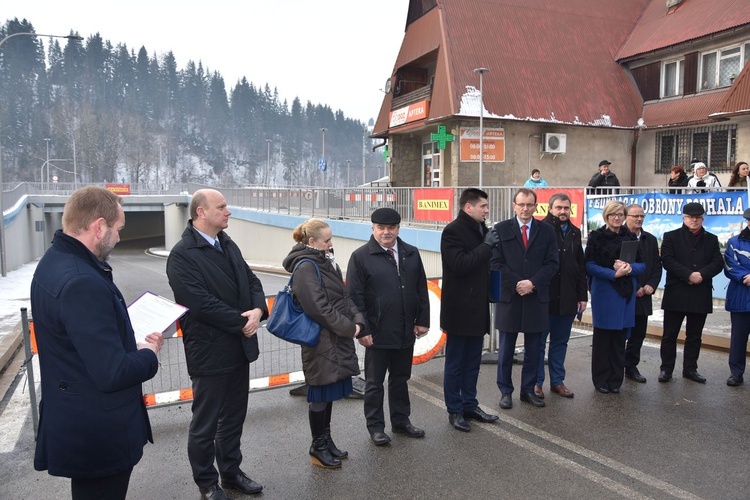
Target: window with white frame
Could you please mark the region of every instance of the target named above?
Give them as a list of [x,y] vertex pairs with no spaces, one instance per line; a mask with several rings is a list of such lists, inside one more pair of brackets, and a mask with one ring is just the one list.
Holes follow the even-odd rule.
[[748,53],[750,50],[750,42],[743,45],[735,46],[709,52],[703,53],[701,57],[700,86],[700,90],[707,90],[720,87],[730,86],[741,70],[748,59]]
[[681,60],[665,62],[662,67],[662,97],[669,97],[683,94],[684,72],[684,59]]

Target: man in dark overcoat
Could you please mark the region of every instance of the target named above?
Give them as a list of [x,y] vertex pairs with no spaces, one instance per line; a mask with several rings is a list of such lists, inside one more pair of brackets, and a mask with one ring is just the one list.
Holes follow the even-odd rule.
[[540,352],[537,381],[533,391],[538,397],[545,398],[542,386],[545,378],[544,363],[546,340],[549,335],[549,346],[548,363],[550,378],[550,391],[570,399],[575,395],[565,384],[565,360],[573,322],[577,314],[582,314],[587,307],[588,297],[585,262],[580,229],[573,224],[570,219],[572,205],[569,196],[564,193],[555,193],[548,201],[548,214],[542,221],[554,227],[558,251],[559,267],[550,284],[549,318],[550,326],[549,330],[543,332],[540,342]]
[[194,193],[189,208],[191,217],[181,239],[170,252],[166,267],[168,279],[176,301],[190,309],[182,321],[186,362],[193,389],[192,417],[188,437],[188,456],[194,480],[202,496],[209,500],[222,500],[228,498],[222,487],[234,489],[246,494],[260,493],[262,486],[248,477],[241,469],[242,455],[240,447],[243,427],[247,411],[249,383],[249,363],[256,360],[259,354],[256,334],[260,321],[268,316],[264,292],[260,281],[246,263],[239,248],[224,230],[228,227],[231,213],[221,192],[211,189],[202,189]]
[[39,262],[31,284],[31,300],[41,372],[42,397],[34,466],[35,470],[48,470],[49,475],[71,477],[71,491],[73,500],[96,498],[125,499],[132,470],[142,457],[145,443],[153,440],[149,420],[143,398],[141,384],[155,375],[158,368],[157,354],[164,343],[161,333],[155,332],[147,335],[144,343],[136,341],[124,298],[113,281],[113,270],[107,262],[110,253],[118,242],[125,220],[120,197],[102,187],[88,186],[74,192],[64,207],[62,219],[63,229],[56,232],[51,246]]
[[498,416],[487,414],[478,405],[476,388],[480,367],[484,336],[490,332],[489,297],[490,258],[497,241],[497,234],[486,227],[485,220],[489,213],[488,196],[486,192],[475,188],[467,188],[460,195],[458,217],[444,228],[441,238],[441,251],[443,278],[440,317],[440,327],[446,334],[444,378],[444,395],[450,424],[458,430],[468,432],[471,428],[466,419],[484,422],[498,421]]
[[553,227],[534,219],[533,215],[536,209],[536,194],[529,189],[521,188],[515,194],[513,204],[516,217],[499,223],[495,226],[499,242],[493,249],[491,267],[501,271],[501,298],[496,305],[495,326],[499,331],[499,345],[497,383],[501,393],[500,408],[507,409],[512,407],[512,393],[514,389],[511,377],[513,357],[518,333],[523,331],[525,352],[523,365],[520,400],[542,408],[545,402],[534,394],[534,385],[537,377],[541,336],[541,332],[549,329],[549,285],[559,266],[556,238]]
[[717,236],[706,231],[703,224],[705,210],[701,204],[692,201],[683,207],[683,227],[664,234],[661,249],[662,264],[667,273],[662,303],[664,312],[663,333],[660,352],[661,356],[661,370],[658,378],[659,382],[668,382],[672,377],[676,359],[676,342],[683,322],[686,318],[686,338],[684,346],[683,377],[703,384],[707,380],[697,372],[697,362],[700,352],[702,331],[708,314],[713,312],[712,289],[712,278],[722,271],[724,263]]
[[427,333],[430,325],[430,310],[425,271],[418,249],[404,242],[399,236],[400,214],[391,208],[379,208],[372,213],[372,235],[367,243],[354,251],[349,259],[346,282],[352,299],[366,321],[365,327],[357,337],[361,345],[366,346],[364,411],[371,439],[376,446],[387,445],[391,440],[384,430],[385,424],[383,405],[385,377],[388,373],[388,393],[391,427],[394,432],[417,438],[424,437],[424,431],[410,423],[411,408],[408,391],[408,381],[411,375],[415,336]]
[[627,207],[626,227],[639,239],[639,250],[646,268],[645,272],[637,277],[638,281],[638,288],[636,292],[635,317],[635,325],[630,331],[630,335],[627,341],[625,355],[625,377],[640,383],[646,383],[647,379],[641,374],[637,367],[640,361],[640,353],[647,331],[648,317],[653,314],[652,296],[661,281],[662,273],[662,266],[659,251],[658,242],[655,236],[642,229],[646,214],[639,204],[633,204]]

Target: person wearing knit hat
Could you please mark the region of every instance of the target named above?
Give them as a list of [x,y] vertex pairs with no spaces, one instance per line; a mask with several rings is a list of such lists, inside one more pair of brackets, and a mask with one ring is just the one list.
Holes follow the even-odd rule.
[[721,184],[718,178],[715,174],[709,172],[705,163],[699,161],[692,164],[693,168],[693,175],[688,180],[688,188],[693,188],[685,191],[689,194],[694,194],[711,192],[713,190],[705,188],[721,187]]

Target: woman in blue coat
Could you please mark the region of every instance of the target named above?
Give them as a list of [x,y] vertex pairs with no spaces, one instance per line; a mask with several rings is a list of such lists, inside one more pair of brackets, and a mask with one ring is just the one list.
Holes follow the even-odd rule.
[[623,242],[637,239],[624,225],[626,213],[626,205],[618,201],[611,201],[604,207],[603,214],[605,226],[592,232],[588,238],[585,254],[587,272],[589,277],[594,331],[592,345],[592,379],[596,390],[602,393],[619,393],[624,377],[625,350],[627,330],[635,325],[635,298],[637,287],[636,277],[646,270],[639,254],[632,264],[619,259]]

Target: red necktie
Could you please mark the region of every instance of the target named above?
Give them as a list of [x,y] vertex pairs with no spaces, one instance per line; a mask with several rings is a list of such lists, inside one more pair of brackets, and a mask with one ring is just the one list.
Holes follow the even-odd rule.
[[521,226],[522,239],[523,243],[525,249],[528,248],[528,236],[527,234],[528,226],[525,224]]
[[395,255],[393,249],[389,248],[386,250],[391,260],[393,260],[395,263]]

